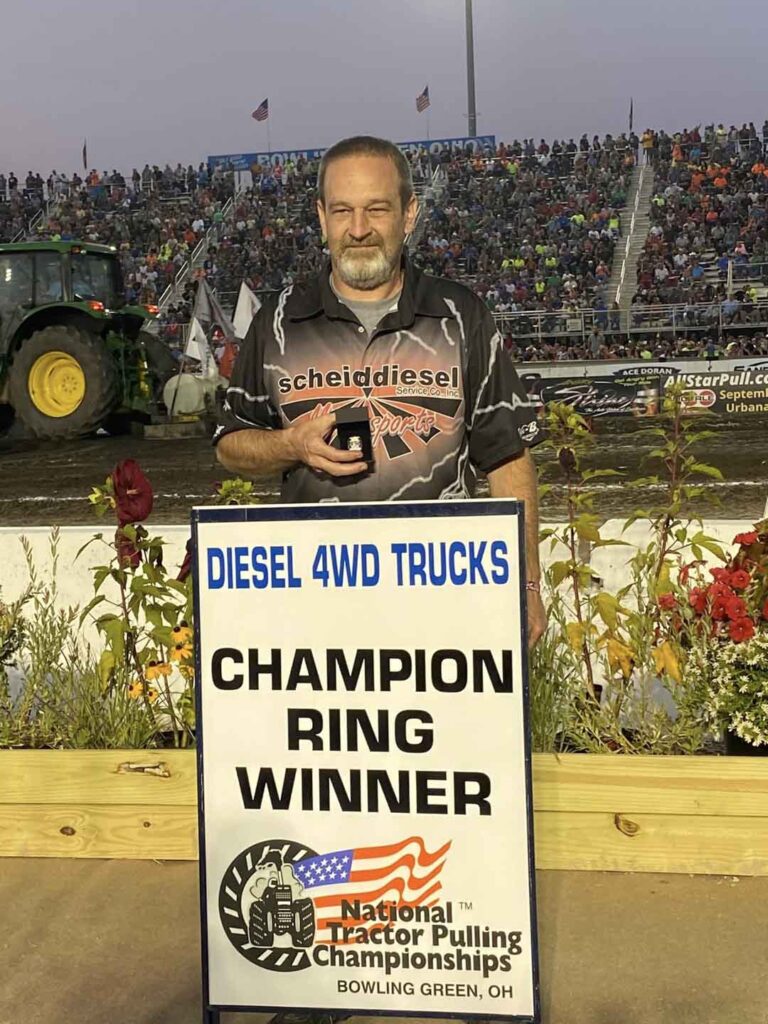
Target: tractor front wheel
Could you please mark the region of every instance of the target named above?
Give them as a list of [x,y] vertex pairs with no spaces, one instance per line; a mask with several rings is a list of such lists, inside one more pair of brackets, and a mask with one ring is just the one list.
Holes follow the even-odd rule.
[[69,326],[49,326],[36,332],[23,342],[13,361],[10,372],[10,402],[17,415],[36,437],[48,440],[72,439],[94,432],[116,406],[119,398],[116,365],[101,338],[77,327]]

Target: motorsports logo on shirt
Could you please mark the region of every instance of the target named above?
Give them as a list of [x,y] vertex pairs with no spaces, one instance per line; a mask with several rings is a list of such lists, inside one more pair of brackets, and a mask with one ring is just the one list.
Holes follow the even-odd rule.
[[368,364],[357,369],[347,364],[328,369],[311,366],[299,373],[282,375],[276,380],[282,411],[290,422],[305,416],[315,418],[343,407],[356,406],[369,409],[373,447],[383,447],[391,461],[427,445],[442,432],[455,429],[456,418],[463,406],[461,371],[457,364],[438,369],[422,366],[418,368],[388,362],[378,366]]

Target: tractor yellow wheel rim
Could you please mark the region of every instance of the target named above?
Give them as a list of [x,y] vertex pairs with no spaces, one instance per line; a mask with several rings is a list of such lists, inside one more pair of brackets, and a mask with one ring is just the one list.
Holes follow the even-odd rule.
[[80,364],[73,356],[61,351],[50,351],[37,358],[30,369],[28,380],[28,388],[31,399],[39,412],[50,417],[60,418],[68,416],[75,412],[84,399],[86,391],[86,382],[84,373]]

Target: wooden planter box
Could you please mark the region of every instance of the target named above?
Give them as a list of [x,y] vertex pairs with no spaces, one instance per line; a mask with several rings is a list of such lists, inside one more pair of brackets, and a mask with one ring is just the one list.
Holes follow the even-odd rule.
[[[746,875],[768,875],[768,758],[670,757],[594,755],[534,755],[535,834],[537,866],[543,869],[638,871]],[[197,857],[196,816],[196,765],[194,751],[0,751],[0,856],[171,859],[191,860]]]

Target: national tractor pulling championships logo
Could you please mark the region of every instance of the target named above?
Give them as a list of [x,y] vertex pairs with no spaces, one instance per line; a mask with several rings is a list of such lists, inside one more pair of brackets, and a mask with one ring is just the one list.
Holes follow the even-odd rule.
[[440,877],[450,849],[450,841],[430,853],[420,837],[412,837],[390,845],[347,849],[321,854],[290,840],[272,840],[254,844],[238,855],[224,874],[219,891],[220,921],[229,940],[242,956],[261,968],[281,972],[295,972],[311,966],[379,970],[388,975],[408,969],[477,972],[487,979],[496,972],[511,972],[513,958],[522,952],[522,933],[472,924],[456,925],[454,902],[438,900],[442,889]]

